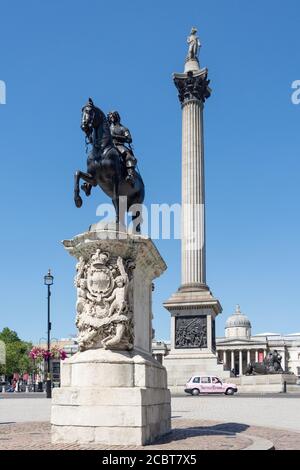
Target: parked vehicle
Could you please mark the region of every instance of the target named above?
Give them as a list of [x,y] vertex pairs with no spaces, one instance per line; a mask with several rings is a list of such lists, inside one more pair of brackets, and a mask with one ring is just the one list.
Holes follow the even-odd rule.
[[209,376],[195,375],[190,378],[185,387],[185,392],[192,395],[196,396],[202,393],[220,393],[228,395],[232,395],[237,392],[237,388],[236,384],[223,382],[222,380],[215,376]]

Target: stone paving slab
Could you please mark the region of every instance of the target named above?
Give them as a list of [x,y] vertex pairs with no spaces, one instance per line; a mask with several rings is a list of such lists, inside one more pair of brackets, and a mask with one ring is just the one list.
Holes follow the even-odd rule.
[[[195,420],[173,419],[173,429],[171,433],[158,440],[155,444],[143,447],[129,446],[82,445],[74,444],[51,444],[50,433],[50,424],[46,422],[10,423],[6,423],[0,424],[0,450],[117,450],[180,450],[237,450],[246,449],[256,444],[254,434],[259,434],[257,429],[261,429],[261,445],[264,440],[264,448],[268,448],[268,440],[273,430],[264,430],[263,428],[251,429],[251,435],[245,432],[245,426],[234,424],[230,425],[212,422],[200,422]],[[283,449],[287,445],[291,446],[291,437],[295,441],[294,437],[283,432],[283,436],[276,436],[279,444]],[[300,433],[298,444],[300,449]]]

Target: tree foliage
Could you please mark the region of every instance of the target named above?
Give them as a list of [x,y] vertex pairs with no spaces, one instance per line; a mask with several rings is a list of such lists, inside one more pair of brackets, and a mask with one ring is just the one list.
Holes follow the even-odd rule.
[[32,368],[32,362],[29,357],[29,352],[32,348],[32,344],[21,340],[16,332],[6,327],[0,332],[0,340],[4,342],[6,347],[6,365],[0,365],[0,373],[8,376],[12,376],[15,371],[21,374],[25,372],[31,372]]

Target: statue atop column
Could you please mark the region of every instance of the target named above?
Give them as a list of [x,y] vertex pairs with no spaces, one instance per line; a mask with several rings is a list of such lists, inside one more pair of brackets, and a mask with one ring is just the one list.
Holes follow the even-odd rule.
[[198,62],[198,55],[199,49],[201,45],[200,41],[197,35],[197,29],[194,27],[192,27],[190,34],[187,39],[187,42],[189,46],[188,50],[188,54],[186,60],[197,60]]
[[187,39],[187,42],[189,46],[187,55],[185,60],[184,73],[174,73],[173,76],[174,83],[178,91],[178,96],[181,103],[183,105],[192,100],[198,100],[203,102],[210,96],[211,92],[209,85],[210,80],[207,79],[208,72],[207,68],[200,69],[200,66],[198,58],[199,49],[201,45],[200,41],[197,35],[197,29],[193,27]]

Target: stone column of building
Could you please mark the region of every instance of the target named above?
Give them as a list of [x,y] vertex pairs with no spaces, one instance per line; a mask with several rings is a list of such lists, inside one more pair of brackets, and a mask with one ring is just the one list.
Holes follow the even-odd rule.
[[241,376],[243,373],[243,367],[242,354],[242,350],[240,350],[239,353],[239,375]]
[[234,357],[234,352],[232,349],[231,354],[231,370],[235,368]]
[[225,366],[227,363],[227,357],[226,350],[224,350],[223,353],[223,365]]
[[284,371],[286,371],[287,367],[286,366],[286,357],[285,350],[283,350],[282,352],[281,350],[282,362],[281,360],[281,365]]
[[258,350],[255,350],[255,362],[258,362]]
[[250,355],[250,350],[247,350],[247,364],[249,364],[251,360]]
[[171,312],[171,350],[164,363],[168,372],[168,381],[170,389],[175,391],[174,387],[180,388],[184,385],[190,374],[202,371],[228,377],[228,373],[223,374],[223,366],[217,364],[215,336],[215,318],[222,310],[220,303],[212,294],[206,283],[205,219],[205,196],[203,111],[205,102],[211,93],[209,86],[208,72],[206,68],[200,69],[198,58],[194,55],[189,54],[185,64],[184,72],[173,74],[174,83],[178,91],[178,95],[182,110],[182,220],[181,243],[181,284],[178,290],[163,304]]

